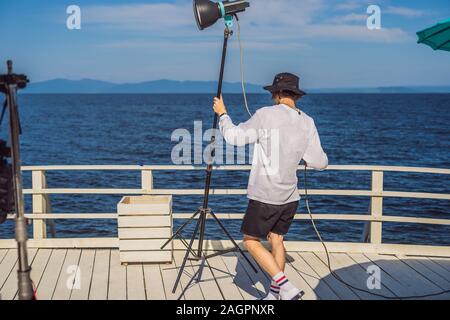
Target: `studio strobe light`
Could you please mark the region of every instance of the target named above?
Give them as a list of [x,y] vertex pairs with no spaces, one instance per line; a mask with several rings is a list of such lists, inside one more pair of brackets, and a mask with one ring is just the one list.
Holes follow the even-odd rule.
[[194,13],[199,29],[202,30],[211,26],[217,22],[220,18],[224,18],[228,16],[232,16],[244,11],[250,6],[249,2],[240,0],[236,1],[223,1],[218,3],[208,0],[193,0],[194,9]]
[[[198,283],[201,278],[201,271],[207,259],[224,254],[224,253],[238,251],[256,273],[258,272],[256,268],[235,241],[222,223],[209,206],[209,198],[215,152],[214,150],[216,138],[215,134],[218,122],[218,115],[214,113],[213,130],[210,146],[213,146],[211,154],[211,158],[207,165],[204,193],[203,205],[195,212],[193,216],[184,223],[164,245],[161,249],[163,249],[176,238],[180,239],[182,243],[186,246],[187,250],[182,263],[172,292],[175,293],[186,265],[188,259],[192,253],[194,260],[203,260],[203,264],[191,280],[191,283],[196,277]],[[233,18],[237,18],[237,13],[245,11],[250,6],[249,2],[243,1],[229,1],[215,2],[207,0],[194,0],[193,5],[194,13],[199,29],[202,30],[212,25],[222,18],[225,20],[225,26],[222,55],[218,85],[216,97],[220,97],[222,93],[222,87],[227,49],[229,37],[234,33],[231,30]],[[209,216],[213,218],[224,233],[230,240],[235,247],[227,251],[215,253],[207,256],[204,251],[204,238],[206,225],[206,221]],[[189,243],[185,241],[181,234],[186,227],[196,219],[198,218],[195,228]],[[198,248],[193,249],[194,243],[198,236]],[[191,285],[189,284],[185,290]]]

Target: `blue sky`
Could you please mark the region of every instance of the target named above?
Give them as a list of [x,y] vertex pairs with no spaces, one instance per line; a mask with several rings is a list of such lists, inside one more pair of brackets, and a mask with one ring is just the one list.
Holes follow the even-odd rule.
[[[0,25],[2,30],[0,42],[0,60],[14,59],[18,71],[26,72],[34,82],[57,78],[79,79],[90,78],[120,83],[162,79],[187,80],[213,80],[217,78],[223,28],[221,22],[202,32],[198,31],[193,17],[191,0],[126,1],[110,0],[51,0],[47,1],[23,0],[1,0],[0,5]],[[416,44],[415,32],[450,17],[450,0],[413,1],[393,0],[250,0],[252,7],[241,16],[242,36],[244,42],[246,80],[253,83],[264,84],[271,81],[275,73],[285,70],[299,74],[305,87],[310,88],[420,85],[450,85],[450,52],[434,52],[427,46]],[[227,81],[239,81],[239,57],[237,37],[233,37],[225,76]],[[367,8],[371,3],[381,7],[382,30],[371,30],[366,29]],[[81,9],[81,30],[67,30],[66,25],[68,5],[78,5]]]

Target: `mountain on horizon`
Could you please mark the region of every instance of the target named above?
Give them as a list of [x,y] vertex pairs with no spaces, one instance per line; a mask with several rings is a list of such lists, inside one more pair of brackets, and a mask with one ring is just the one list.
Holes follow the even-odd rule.
[[[48,81],[38,82],[29,84],[27,88],[20,92],[31,94],[124,94],[179,94],[184,93],[188,94],[215,93],[217,89],[217,82],[213,81],[189,81],[159,80],[136,83],[130,83],[118,84],[105,81],[89,79],[74,80],[62,79],[54,79]],[[450,86],[407,86],[401,87],[385,86],[387,87],[359,88],[335,88],[313,89],[306,89],[307,92],[312,93],[397,93],[450,93]],[[242,93],[241,83],[224,82],[223,89],[223,93]],[[247,93],[266,93],[261,85],[246,83],[246,89]]]
[[450,93],[450,86],[389,86],[385,87],[379,87],[342,88],[330,88],[316,89],[312,89],[307,92],[311,93],[344,93],[375,94],[408,94],[431,93]]
[[[130,93],[134,94],[169,93],[214,93],[217,89],[217,82],[211,81],[186,81],[164,80],[159,80],[136,83],[131,83],[117,84],[109,82],[89,79],[74,80],[60,79],[56,79],[47,81],[31,83],[22,93],[50,93],[69,94],[73,93],[96,94],[116,93],[121,94]],[[240,93],[242,90],[241,83],[237,83],[223,82],[223,93]],[[246,84],[246,91],[249,93],[264,93],[262,86],[251,84]]]

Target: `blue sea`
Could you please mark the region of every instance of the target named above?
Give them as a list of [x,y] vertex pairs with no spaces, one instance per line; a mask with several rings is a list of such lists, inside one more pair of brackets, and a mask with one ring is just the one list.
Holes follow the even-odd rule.
[[[21,148],[23,165],[171,165],[171,152],[176,143],[171,138],[173,131],[182,128],[194,132],[194,121],[203,121],[204,131],[212,125],[212,95],[181,95],[20,95],[19,100],[23,132]],[[384,165],[450,168],[450,94],[379,94],[311,94],[301,101],[300,108],[315,119],[325,149],[332,165]],[[49,188],[140,188],[140,172],[47,172]],[[385,223],[383,229],[383,241],[387,243],[405,243],[450,245],[450,226]],[[96,195],[51,195],[51,204],[54,213],[113,213],[122,196]],[[391,215],[449,219],[450,215],[450,202],[445,200],[405,199],[384,199],[384,214]],[[385,173],[385,190],[450,193],[450,178],[444,175]],[[310,173],[309,182],[310,189],[370,189],[371,172],[341,172],[327,171]],[[115,237],[117,226],[114,220],[56,220],[56,237]],[[315,214],[326,213],[364,214],[368,212],[370,198],[315,196],[311,198],[311,209]],[[189,188],[202,189],[204,185],[204,171],[192,172],[155,172],[154,179],[155,188]],[[320,221],[318,226],[326,241],[360,241],[364,223],[352,222]],[[247,201],[243,196],[211,196],[211,206],[216,213],[245,212]],[[212,188],[246,188],[249,172],[214,172]],[[308,220],[294,223],[287,240],[314,241],[316,237]],[[246,121],[247,116],[241,95],[226,95],[225,99],[234,122]],[[203,197],[175,196],[174,201],[174,212],[192,213],[201,205]],[[249,95],[249,101],[252,111],[271,104],[270,96],[264,95]],[[213,239],[224,238],[214,222],[209,222],[206,237]],[[13,223],[9,222],[0,226],[0,238],[13,237]],[[240,221],[226,221],[225,225],[235,237],[239,238]],[[31,173],[24,173],[25,188],[31,188]],[[31,213],[31,196],[26,196],[26,210]],[[1,126],[1,135],[6,136],[6,123]],[[299,186],[303,187],[303,177],[299,172]],[[299,211],[306,213],[305,206],[302,202]]]

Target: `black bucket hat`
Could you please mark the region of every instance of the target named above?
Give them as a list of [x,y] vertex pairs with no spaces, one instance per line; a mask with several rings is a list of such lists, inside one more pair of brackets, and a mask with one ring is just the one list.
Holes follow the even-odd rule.
[[302,96],[306,95],[306,92],[300,90],[299,85],[300,79],[296,75],[289,73],[281,73],[276,75],[272,85],[264,87],[264,89],[272,93],[276,92],[285,91],[291,92],[297,95]]

